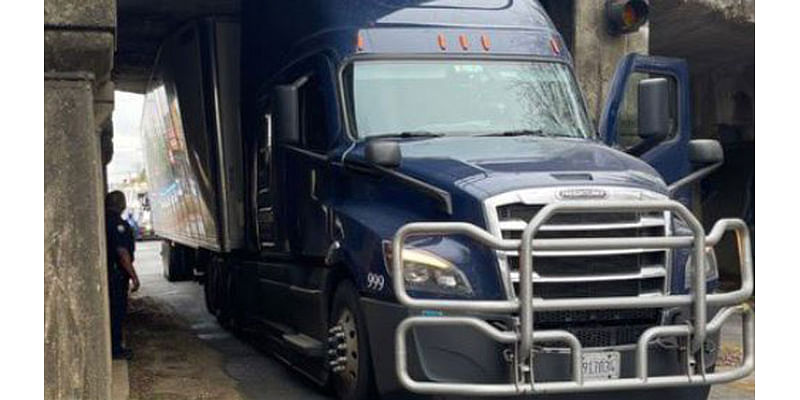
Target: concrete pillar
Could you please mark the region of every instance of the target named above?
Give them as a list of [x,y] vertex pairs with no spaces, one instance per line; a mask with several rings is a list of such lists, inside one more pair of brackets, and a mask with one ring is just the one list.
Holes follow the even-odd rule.
[[94,129],[92,85],[94,80],[90,74],[45,74],[45,171],[44,175],[45,285],[44,301],[45,307],[45,399],[105,399],[110,397],[110,355],[108,301],[105,260],[105,239],[102,208],[103,201],[100,140]]
[[612,77],[619,59],[627,53],[634,52],[648,55],[648,24],[643,25],[638,32],[617,36],[613,36],[608,33],[605,18],[605,2],[598,0],[575,0],[574,7],[574,48],[573,53],[577,77],[585,96],[589,113],[595,121],[599,120],[609,87],[609,83]]
[[45,116],[44,211],[44,315],[44,361],[45,399],[109,399],[111,395],[111,363],[103,204],[103,164],[99,127],[109,118],[113,104],[113,85],[109,84],[113,59],[116,10],[114,0],[45,0],[44,45],[44,112]]

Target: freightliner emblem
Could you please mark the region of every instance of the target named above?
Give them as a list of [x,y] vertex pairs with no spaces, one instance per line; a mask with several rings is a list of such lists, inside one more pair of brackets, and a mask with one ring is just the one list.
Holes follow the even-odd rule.
[[570,189],[560,190],[557,194],[557,198],[565,200],[588,200],[605,199],[608,194],[605,190],[601,189],[593,188],[581,188],[577,189]]

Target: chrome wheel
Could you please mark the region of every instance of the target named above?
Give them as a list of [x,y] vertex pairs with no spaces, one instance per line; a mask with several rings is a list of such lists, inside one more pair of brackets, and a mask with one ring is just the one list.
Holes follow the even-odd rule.
[[358,358],[359,354],[357,326],[352,312],[347,308],[343,308],[341,311],[337,320],[337,324],[341,329],[344,336],[341,341],[339,350],[340,362],[334,371],[348,388],[356,384],[358,377]]
[[364,315],[359,304],[360,296],[351,281],[342,281],[338,286],[333,298],[329,322],[330,326],[328,341],[330,347],[328,352],[330,371],[330,383],[338,399],[343,400],[367,400],[375,398],[372,364],[369,349],[368,333],[366,329]]

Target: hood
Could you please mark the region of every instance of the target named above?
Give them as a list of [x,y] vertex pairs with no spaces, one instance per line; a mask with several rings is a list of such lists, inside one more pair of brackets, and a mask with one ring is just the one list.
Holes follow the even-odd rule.
[[657,171],[641,160],[593,141],[582,139],[550,138],[518,136],[514,137],[448,137],[419,140],[405,140],[400,143],[403,159],[399,171],[446,190],[459,189],[481,199],[512,190],[541,187],[572,185],[590,186],[595,185],[630,186],[666,194],[666,185]]

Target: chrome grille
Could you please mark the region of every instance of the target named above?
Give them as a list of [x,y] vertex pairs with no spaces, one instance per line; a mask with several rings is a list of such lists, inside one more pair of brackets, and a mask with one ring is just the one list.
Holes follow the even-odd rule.
[[[545,299],[656,295],[666,292],[668,275],[666,250],[628,250],[616,252],[535,252],[533,259],[533,296]],[[661,309],[634,311],[628,310],[615,310],[604,312],[574,312],[569,315],[538,312],[534,314],[534,328],[539,329],[565,329],[576,335],[585,347],[602,347],[633,344],[641,333],[649,327],[660,323]],[[611,213],[586,213],[556,214],[541,227],[535,238],[581,238],[602,237],[606,238],[627,237],[663,236],[668,234],[665,213],[655,213],[615,212]],[[546,204],[511,203],[497,206],[499,233],[504,239],[519,239],[527,224]],[[513,289],[516,295],[519,279],[519,256],[514,252],[501,252],[501,257],[507,264]]]

